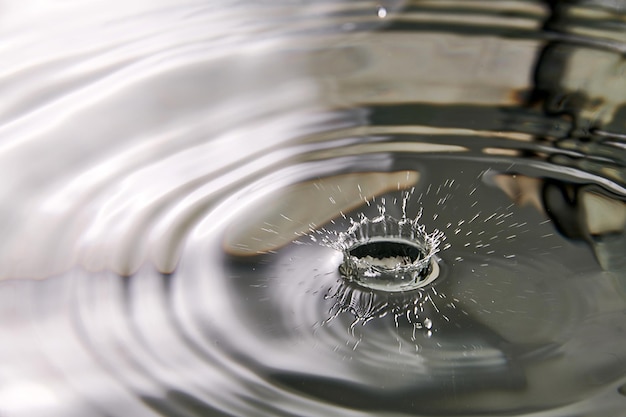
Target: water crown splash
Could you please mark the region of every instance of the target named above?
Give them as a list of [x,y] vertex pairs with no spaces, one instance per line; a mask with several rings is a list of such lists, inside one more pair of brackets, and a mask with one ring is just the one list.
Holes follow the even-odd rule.
[[379,215],[371,218],[361,213],[358,221],[350,219],[352,225],[344,232],[338,233],[334,239],[327,238],[323,239],[323,244],[341,252],[343,256],[343,262],[339,268],[340,274],[345,280],[370,289],[388,292],[398,292],[414,290],[432,283],[439,275],[439,267],[436,257],[441,242],[445,240],[445,234],[437,230],[429,234],[420,222],[422,210],[412,219],[407,216],[407,202],[412,193],[405,192],[402,201],[402,216],[399,220],[387,214],[385,199],[378,205]]
[[[334,300],[327,323],[346,311],[354,317],[351,332],[358,323],[364,325],[372,320],[392,315],[397,328],[399,318],[404,317],[413,329],[413,341],[417,337],[415,331],[422,329],[425,337],[430,337],[436,330],[432,315],[438,316],[440,311],[437,300],[445,301],[445,295],[435,289],[434,281],[441,276],[440,260],[436,255],[440,250],[440,245],[446,238],[443,232],[438,230],[428,233],[425,226],[419,222],[422,217],[422,207],[412,219],[407,214],[408,203],[416,189],[412,188],[402,194],[400,219],[387,214],[387,204],[384,197],[377,206],[379,214],[369,217],[361,212],[357,220],[343,216],[351,223],[345,231],[322,230],[321,244],[342,253],[344,259],[338,268],[340,277],[325,298]],[[399,201],[394,199],[394,205]]]

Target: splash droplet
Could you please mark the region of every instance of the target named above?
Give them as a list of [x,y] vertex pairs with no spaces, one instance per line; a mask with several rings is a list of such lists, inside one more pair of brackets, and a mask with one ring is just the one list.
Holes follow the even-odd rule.
[[431,329],[433,325],[432,320],[429,318],[425,318],[423,323],[424,325],[427,329]]

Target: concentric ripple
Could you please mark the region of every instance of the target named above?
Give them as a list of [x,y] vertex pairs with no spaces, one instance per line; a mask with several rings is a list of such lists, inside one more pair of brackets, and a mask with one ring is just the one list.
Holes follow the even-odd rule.
[[70,416],[438,416],[531,415],[535,417],[616,416],[626,408],[626,199],[623,58],[623,10],[611,2],[406,2],[402,1],[246,2],[53,2],[32,6],[12,0],[2,5],[0,90],[0,199],[0,417]]

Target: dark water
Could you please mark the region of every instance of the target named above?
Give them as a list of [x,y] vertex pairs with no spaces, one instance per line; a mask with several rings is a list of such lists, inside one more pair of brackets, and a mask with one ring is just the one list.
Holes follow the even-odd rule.
[[[0,417],[71,416],[443,416],[626,416],[626,72],[625,3],[596,1],[234,2],[88,2],[78,4],[3,4],[0,86],[0,197]],[[437,236],[439,247],[421,277],[429,282],[403,291],[346,277],[340,240],[357,219],[376,219],[382,211],[395,219],[418,216],[423,232]],[[388,257],[401,247],[387,245],[352,253]],[[398,251],[412,262],[421,255]]]

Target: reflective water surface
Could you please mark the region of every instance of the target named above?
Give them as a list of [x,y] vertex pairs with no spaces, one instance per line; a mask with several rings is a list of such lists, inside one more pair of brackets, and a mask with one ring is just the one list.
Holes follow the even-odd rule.
[[[46,2],[0,2],[0,92],[0,386],[0,416],[187,416],[625,416],[626,399],[626,4],[620,1],[271,1],[124,1]],[[376,246],[355,250],[372,236],[398,243],[398,221],[379,222],[347,247],[341,246],[357,221],[372,222],[380,216],[418,218],[415,227],[442,240],[417,275],[425,284],[395,287],[362,274],[420,261],[422,236],[406,246]],[[344,252],[377,267],[346,274]]]

